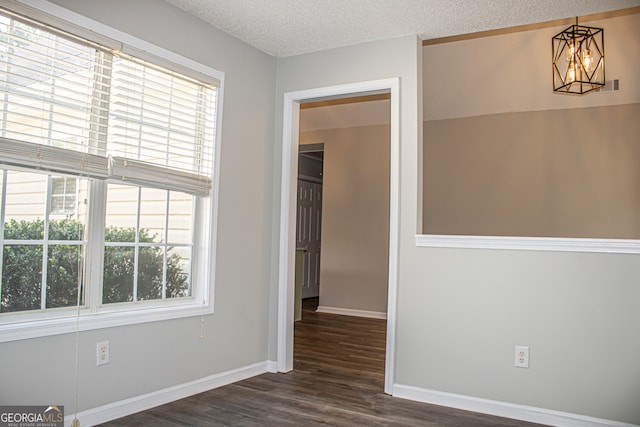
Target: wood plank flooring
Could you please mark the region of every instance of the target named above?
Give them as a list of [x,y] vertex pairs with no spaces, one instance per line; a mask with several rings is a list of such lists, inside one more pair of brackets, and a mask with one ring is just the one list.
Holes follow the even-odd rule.
[[395,398],[383,394],[386,321],[328,314],[315,312],[318,303],[317,299],[304,300],[302,320],[295,324],[294,370],[286,374],[264,374],[104,424],[108,427],[129,426],[320,426],[422,426],[445,427],[449,426],[498,427],[532,427],[538,425]]

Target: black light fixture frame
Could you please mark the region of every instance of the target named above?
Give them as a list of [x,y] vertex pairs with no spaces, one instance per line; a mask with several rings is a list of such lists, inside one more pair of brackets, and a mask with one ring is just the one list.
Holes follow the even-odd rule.
[[[556,93],[583,94],[605,86],[604,47],[604,29],[579,25],[576,17],[576,24],[569,27],[552,38],[552,55],[553,89]],[[587,50],[591,53],[594,63],[592,70],[588,70],[582,58]],[[571,65],[573,65],[573,75],[571,71]],[[573,53],[570,52],[573,45]]]

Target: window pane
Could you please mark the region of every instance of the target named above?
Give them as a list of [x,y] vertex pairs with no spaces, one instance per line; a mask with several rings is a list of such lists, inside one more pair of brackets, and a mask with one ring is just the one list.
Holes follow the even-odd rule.
[[165,238],[166,217],[167,205],[167,191],[149,188],[141,188],[140,215],[140,242],[163,242]]
[[192,231],[194,196],[187,194],[173,191],[168,194],[170,199],[169,206],[169,213],[167,241],[174,244],[181,243],[192,243],[193,235]]
[[74,195],[76,192],[78,180],[74,178],[66,177],[65,178],[65,186],[66,192],[64,193]]
[[75,194],[71,194],[71,195],[65,197],[64,200],[64,204],[63,208],[65,213],[70,214],[71,214],[75,211],[76,203],[76,199]]
[[52,196],[51,199],[51,213],[53,214],[64,213],[64,202],[65,204],[64,196]]
[[75,306],[77,303],[77,293],[79,285],[82,279],[82,251],[83,247],[79,245],[51,245],[48,250],[46,307],[49,308]]
[[137,284],[138,288],[138,300],[160,299],[162,296],[163,272],[164,268],[164,256],[163,249],[159,247],[142,247],[139,249],[138,280]]
[[106,222],[105,242],[135,242],[135,236],[137,221],[139,187],[132,186],[109,184],[107,190]]
[[103,298],[101,302],[106,303],[124,302],[133,300],[133,289],[135,248],[131,247],[115,246],[106,246],[104,252]]
[[52,195],[55,196],[64,195],[65,193],[65,178],[63,177],[52,177]]
[[4,244],[3,249],[2,290],[0,307],[2,312],[34,310],[40,309],[41,305],[42,261],[43,245],[18,245]]
[[26,240],[38,240],[44,238],[44,219],[46,203],[47,187],[47,175],[9,170],[7,174],[5,209],[5,230],[4,235],[5,239]]
[[[137,287],[139,300],[158,299],[163,298],[164,262],[164,249],[161,247],[139,247],[138,278]],[[191,247],[167,247],[166,270],[166,279],[165,298],[173,298],[191,296],[191,283],[190,279],[191,263]]]
[[171,298],[191,296],[191,269],[192,247],[174,247],[168,249],[167,260],[167,273],[166,298]]

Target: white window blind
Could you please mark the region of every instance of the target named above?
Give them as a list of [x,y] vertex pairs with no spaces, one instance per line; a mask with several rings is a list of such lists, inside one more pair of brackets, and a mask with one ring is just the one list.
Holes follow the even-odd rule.
[[39,170],[49,172],[72,175],[79,175],[92,178],[104,179],[108,177],[108,165],[105,157],[75,151],[62,148],[0,137],[0,164]]
[[111,167],[113,175],[130,183],[154,186],[153,180],[162,188],[169,188],[194,194],[207,194],[211,187],[211,171],[213,167],[213,145],[206,142],[213,140],[214,134],[213,120],[208,119],[215,115],[215,88],[142,60],[120,54],[113,60],[107,151],[112,158]]
[[0,83],[2,87],[2,127],[0,137],[50,146],[64,145],[67,150],[102,155],[106,153],[96,145],[90,148],[89,132],[94,121],[105,112],[95,111],[92,101],[96,79],[103,78],[96,75],[96,49],[64,38],[57,34],[17,20],[8,15],[0,16]]
[[213,152],[215,128],[216,87],[157,65],[64,33],[37,25],[10,12],[0,9],[0,112],[3,118],[0,130],[0,164],[39,169],[54,172],[125,181],[130,184],[163,188],[199,195],[207,195],[212,187]]
[[109,156],[109,176],[114,179],[118,178],[125,183],[133,183],[143,186],[182,192],[195,195],[207,196],[211,188],[211,180],[205,176],[178,170],[171,170],[151,163],[147,163],[116,156]]

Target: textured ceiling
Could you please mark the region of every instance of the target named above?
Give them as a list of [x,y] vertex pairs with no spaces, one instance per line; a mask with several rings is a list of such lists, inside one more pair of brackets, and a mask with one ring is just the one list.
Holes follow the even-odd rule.
[[423,39],[431,39],[535,23],[631,7],[640,6],[640,0],[393,0],[165,0],[261,50],[277,57],[282,57],[399,36],[417,35]]

